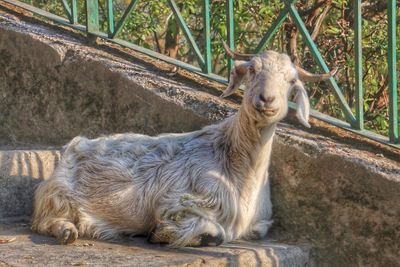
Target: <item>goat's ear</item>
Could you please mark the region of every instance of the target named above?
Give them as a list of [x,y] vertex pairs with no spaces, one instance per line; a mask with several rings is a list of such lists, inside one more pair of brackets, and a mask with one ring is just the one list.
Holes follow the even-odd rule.
[[311,127],[309,123],[308,122],[309,117],[310,109],[309,99],[306,91],[301,81],[297,80],[295,84],[293,85],[292,90],[295,90],[296,94],[295,96],[295,100],[297,104],[297,109],[296,116],[301,123],[306,127],[309,128]]
[[249,69],[250,63],[247,61],[242,61],[236,60],[235,63],[234,67],[231,72],[230,77],[229,83],[227,87],[221,95],[220,97],[226,97],[232,94],[238,89],[242,82],[243,78],[248,71]]

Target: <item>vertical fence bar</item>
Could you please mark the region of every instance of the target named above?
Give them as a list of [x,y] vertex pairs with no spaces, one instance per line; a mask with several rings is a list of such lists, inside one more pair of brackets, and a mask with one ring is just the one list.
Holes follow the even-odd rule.
[[113,0],[107,0],[107,24],[108,36],[109,38],[113,38],[114,30],[114,21],[113,4]]
[[77,0],[71,0],[71,18],[70,20],[72,24],[77,24],[78,22],[78,15]]
[[[235,49],[234,32],[234,0],[226,0],[226,15],[227,35],[227,39],[228,45],[231,49]],[[228,72],[229,74],[234,64],[232,59],[228,58]],[[229,79],[229,75],[228,73],[228,77]]]
[[86,21],[87,25],[86,30],[87,34],[94,33],[99,31],[99,15],[98,0],[86,0]]
[[388,0],[388,60],[389,94],[389,137],[390,141],[396,144],[399,143],[398,122],[398,106],[397,79],[396,75],[397,75],[396,65],[397,61],[396,46],[396,0]]
[[355,112],[356,122],[354,126],[359,130],[362,130],[364,125],[364,118],[363,101],[364,103],[363,94],[363,88],[362,79],[363,75],[362,70],[362,21],[361,4],[361,0],[354,0],[353,9],[354,7],[354,31],[355,35],[354,39],[355,55]]
[[210,74],[212,72],[211,59],[211,36],[210,15],[210,1],[208,0],[203,0],[203,13],[204,33],[205,44],[204,51],[204,66],[203,70],[206,74]]

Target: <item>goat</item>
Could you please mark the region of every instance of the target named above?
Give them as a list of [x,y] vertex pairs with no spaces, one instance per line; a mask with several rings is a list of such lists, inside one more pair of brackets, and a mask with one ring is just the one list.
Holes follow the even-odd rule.
[[224,44],[228,55],[236,60],[230,76],[230,81],[222,96],[226,97],[236,91],[242,83],[246,86],[241,106],[236,114],[215,125],[207,126],[200,130],[181,134],[166,134],[153,137],[137,134],[118,134],[91,140],[84,137],[75,137],[66,147],[59,164],[50,179],[41,183],[35,193],[34,211],[32,229],[42,234],[55,236],[61,244],[73,243],[79,236],[114,240],[124,234],[137,235],[146,235],[151,243],[167,243],[172,247],[217,245],[237,239],[258,239],[264,237],[271,225],[272,208],[268,175],[272,141],[277,123],[286,116],[288,109],[288,99],[292,90],[297,92],[296,100],[298,105],[297,116],[301,123],[308,127],[309,105],[307,94],[299,78],[313,82],[328,79],[334,73],[312,74],[294,65],[286,54],[268,51],[260,55],[249,55],[233,52]]

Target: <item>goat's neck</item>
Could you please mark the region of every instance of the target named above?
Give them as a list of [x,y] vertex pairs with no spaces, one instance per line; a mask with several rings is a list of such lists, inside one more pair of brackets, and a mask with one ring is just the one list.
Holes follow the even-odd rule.
[[238,112],[227,125],[225,134],[227,150],[229,157],[228,161],[230,166],[236,173],[240,172],[242,177],[256,178],[263,179],[269,164],[273,136],[275,131],[276,123],[267,126],[261,127],[252,118],[248,116],[244,110],[240,109]]

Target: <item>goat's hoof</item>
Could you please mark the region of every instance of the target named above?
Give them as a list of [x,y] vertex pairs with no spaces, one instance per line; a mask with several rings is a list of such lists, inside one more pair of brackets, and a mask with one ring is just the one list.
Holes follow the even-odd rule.
[[148,242],[154,244],[168,244],[171,239],[171,234],[168,232],[166,230],[165,232],[163,227],[159,225],[157,225],[148,233],[147,240]]
[[77,240],[78,236],[78,232],[73,228],[65,228],[60,238],[59,239],[60,244],[64,245],[72,243]]
[[204,233],[199,236],[200,240],[200,245],[198,246],[217,246],[221,245],[224,241],[223,237],[221,234],[215,235],[215,236],[208,233]]
[[147,237],[147,242],[153,244],[168,244],[169,242],[167,237],[162,236],[162,237],[158,235],[154,234],[149,234]]
[[263,238],[266,235],[258,231],[254,230],[255,231],[252,231],[249,237],[250,240],[259,240]]

